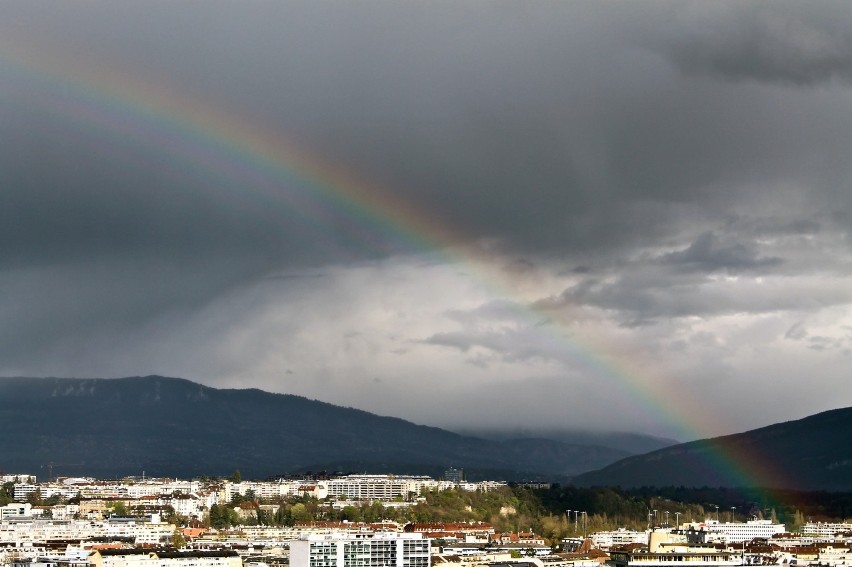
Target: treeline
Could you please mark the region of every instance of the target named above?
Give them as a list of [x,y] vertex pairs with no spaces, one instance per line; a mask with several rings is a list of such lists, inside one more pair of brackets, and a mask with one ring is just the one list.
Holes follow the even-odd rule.
[[[300,522],[325,521],[378,522],[382,520],[422,523],[470,521],[490,522],[498,532],[533,530],[552,541],[567,537],[623,527],[642,530],[652,524],[663,525],[717,518],[722,521],[744,521],[755,517],[784,522],[791,531],[797,530],[807,521],[839,520],[852,516],[852,493],[740,490],[717,488],[644,488],[625,490],[614,488],[583,488],[556,485],[548,489],[532,489],[521,486],[508,486],[485,492],[459,490],[427,491],[407,507],[384,506],[379,502],[354,504],[335,510],[315,499],[304,497],[272,501],[248,500],[258,505],[255,514],[248,505],[248,517],[242,517],[233,509],[247,498],[237,494],[229,505],[214,506],[210,511],[209,524],[215,527],[242,524],[292,525]],[[276,511],[260,509],[260,504],[278,504]]]
[[291,526],[298,523],[319,521],[336,522],[348,521],[373,523],[388,520],[404,523],[412,522],[417,523],[480,521],[491,522],[499,531],[513,531],[533,529],[537,524],[544,511],[532,491],[508,487],[502,487],[488,492],[459,490],[427,491],[406,506],[385,506],[379,502],[354,503],[341,508],[330,508],[326,503],[310,497],[295,497],[268,499],[257,499],[250,493],[245,496],[236,494],[228,504],[212,506],[206,521],[211,527],[222,528],[237,525],[262,525]]
[[609,487],[585,488],[555,486],[549,489],[534,491],[545,510],[551,515],[564,514],[566,510],[585,511],[588,518],[587,523],[596,529],[598,525],[616,525],[643,529],[650,523],[660,524],[711,519],[723,521],[745,521],[753,518],[768,519],[784,523],[791,532],[797,530],[807,521],[834,521],[852,517],[852,493],[811,492],[788,490],[670,487],[646,487],[624,490]]

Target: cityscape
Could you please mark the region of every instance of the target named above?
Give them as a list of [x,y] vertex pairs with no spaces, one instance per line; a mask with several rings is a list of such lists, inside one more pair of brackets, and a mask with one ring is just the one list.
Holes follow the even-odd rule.
[[[750,565],[813,565],[837,567],[848,566],[852,555],[852,521],[804,521],[794,533],[775,519],[741,518],[736,508],[711,510],[704,518],[687,517],[687,513],[649,508],[644,528],[593,529],[586,510],[566,510],[556,518],[565,532],[537,533],[528,527],[513,530],[485,521],[418,521],[416,507],[435,494],[493,494],[510,490],[504,481],[467,482],[462,469],[448,468],[441,480],[420,476],[374,475],[316,475],[260,481],[243,480],[237,470],[230,478],[169,479],[141,477],[112,480],[66,477],[40,482],[31,474],[3,474],[2,481],[8,503],[0,508],[0,564],[15,567],[228,567],[286,565],[297,567],[430,567],[444,564],[465,567],[671,566],[671,562],[684,562],[695,567],[716,567]],[[512,505],[502,505],[497,514],[508,521],[519,512]],[[376,515],[372,519],[362,517],[367,508]],[[549,488],[539,484],[523,490],[539,490]]]

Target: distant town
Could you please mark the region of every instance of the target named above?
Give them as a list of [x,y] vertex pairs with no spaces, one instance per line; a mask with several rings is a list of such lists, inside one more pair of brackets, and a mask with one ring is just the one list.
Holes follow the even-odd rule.
[[[257,481],[242,480],[238,471],[228,478],[202,477],[190,480],[140,477],[111,480],[67,477],[40,482],[33,474],[2,474],[0,517],[0,564],[16,567],[256,567],[291,565],[295,567],[430,567],[444,564],[461,567],[588,567],[606,565],[613,567],[720,567],[746,565],[804,565],[841,567],[852,565],[852,523],[804,521],[794,533],[774,518],[735,519],[735,510],[716,510],[702,518],[686,518],[686,512],[648,509],[645,529],[625,526],[597,530],[585,510],[569,510],[536,523],[542,533],[521,524],[530,518],[504,482],[467,482],[461,469],[449,468],[440,480],[424,476],[319,474]],[[494,521],[459,520],[491,506]]]

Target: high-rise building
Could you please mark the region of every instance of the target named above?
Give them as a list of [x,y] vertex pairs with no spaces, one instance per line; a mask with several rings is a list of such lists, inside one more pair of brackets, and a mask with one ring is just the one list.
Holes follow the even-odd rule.
[[444,480],[449,482],[460,483],[464,481],[464,473],[463,469],[458,469],[451,467],[444,472]]
[[308,534],[290,543],[290,567],[431,567],[430,556],[430,540],[419,533],[373,532],[354,533]]

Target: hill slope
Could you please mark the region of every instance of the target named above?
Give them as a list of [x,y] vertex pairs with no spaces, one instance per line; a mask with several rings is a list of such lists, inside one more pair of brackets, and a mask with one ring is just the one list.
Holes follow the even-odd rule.
[[471,475],[499,472],[504,479],[539,475],[559,477],[597,468],[626,456],[626,452],[600,447],[575,445],[540,439],[499,442],[466,437],[435,428],[289,395],[273,394],[257,390],[219,390],[181,379],[151,376],[111,379],[0,378],[0,469],[36,472],[48,463],[56,463],[56,473],[108,477],[146,472],[150,475],[179,476],[228,474],[239,468],[245,477],[261,477],[307,469],[347,470],[438,474],[449,466],[464,467]]
[[807,490],[852,490],[852,407],[824,412],[798,420],[781,423],[738,434],[681,444],[642,455],[625,458],[600,470],[580,475],[573,480],[578,486],[607,485],[624,487],[653,486],[720,486],[733,487],[758,486]]

